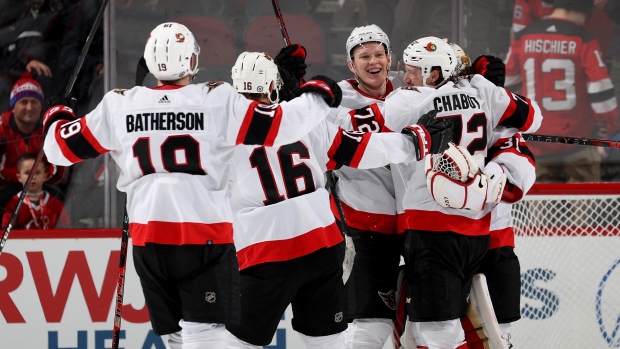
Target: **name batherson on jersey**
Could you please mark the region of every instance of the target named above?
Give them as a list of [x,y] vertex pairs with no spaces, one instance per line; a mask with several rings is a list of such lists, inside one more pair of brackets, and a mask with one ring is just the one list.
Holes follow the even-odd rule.
[[323,120],[329,109],[321,97],[313,93],[307,93],[289,102],[278,105],[265,105],[250,101],[238,93],[227,83],[207,83],[184,86],[165,85],[157,88],[135,87],[129,90],[114,90],[106,94],[100,104],[85,117],[73,121],[61,120],[52,125],[45,139],[44,150],[50,162],[61,165],[70,165],[109,152],[122,171],[116,187],[126,193],[132,243],[141,247],[148,242],[176,245],[214,243],[233,243],[232,217],[227,190],[229,178],[228,164],[237,144],[282,145],[297,141]]
[[[394,195],[394,187],[389,169],[385,167],[364,170],[345,167],[336,172],[339,178],[337,185],[347,224],[356,229],[388,234],[396,234],[396,209]],[[340,110],[333,110],[327,119],[344,128],[366,132],[380,132],[383,127],[383,120],[381,114],[377,112],[378,105],[382,105],[385,99],[370,96],[361,91],[357,86],[357,82],[353,78],[339,82],[343,95],[341,107],[352,110],[341,114]],[[388,81],[386,95],[393,91],[392,83]],[[332,202],[333,215],[340,216],[334,202]]]
[[233,165],[232,205],[235,216],[235,242],[238,252],[240,269],[261,263],[287,260],[305,255],[324,247],[330,247],[342,241],[342,236],[337,227],[329,205],[329,195],[325,188],[324,172],[344,165],[356,168],[372,168],[405,161],[416,161],[415,148],[410,138],[398,133],[382,134],[345,131],[329,122],[325,121],[297,142],[278,147],[240,147],[235,150]]
[[[500,132],[499,138],[510,138],[517,132],[534,132],[539,128],[542,121],[542,115],[539,108],[535,102],[496,86],[478,74],[470,80],[461,78],[457,84],[450,82],[438,89],[426,87],[398,89],[385,100],[384,109],[385,128],[389,130],[399,130],[405,125],[417,122],[420,116],[431,110],[438,110],[437,118],[449,118],[454,126],[454,142],[467,149],[472,154],[481,154],[486,157],[495,142],[493,132]],[[483,211],[458,210],[442,207],[433,198],[427,187],[424,164],[422,161],[417,163],[398,164],[391,166],[395,188],[399,230],[449,231],[467,235],[483,235],[489,233],[491,204],[487,204]],[[515,180],[517,186],[521,181],[515,173],[513,178],[509,173],[507,178]],[[506,172],[510,172],[510,168],[502,167]]]

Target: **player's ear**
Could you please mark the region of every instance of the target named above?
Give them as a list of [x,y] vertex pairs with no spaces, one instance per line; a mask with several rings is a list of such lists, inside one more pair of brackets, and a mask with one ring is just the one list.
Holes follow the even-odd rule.
[[356,74],[356,72],[355,68],[353,64],[353,63],[352,59],[351,61],[348,61],[348,67],[350,71],[354,74]]

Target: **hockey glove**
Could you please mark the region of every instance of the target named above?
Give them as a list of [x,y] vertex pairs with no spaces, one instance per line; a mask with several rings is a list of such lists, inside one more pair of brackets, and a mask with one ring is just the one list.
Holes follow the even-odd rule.
[[443,154],[427,157],[425,162],[427,185],[434,199],[443,207],[481,211],[487,203],[498,203],[501,199],[506,183],[506,176],[499,164],[491,162],[484,169],[484,173],[480,172],[480,167],[485,159],[479,156],[471,156],[465,148],[452,144]]
[[453,124],[449,121],[444,119],[436,119],[437,111],[433,110],[423,115],[419,120],[417,124],[406,127],[401,132],[411,136],[416,147],[416,156],[418,161],[424,159],[429,154],[435,154],[443,152],[448,148],[448,144],[452,141]]
[[505,75],[506,75],[504,62],[500,58],[493,56],[488,55],[479,56],[474,62],[473,67],[474,73],[482,75],[488,80],[494,83],[496,86],[503,87],[505,82]]
[[282,48],[274,60],[275,64],[281,69],[285,70],[292,75],[292,77],[296,78],[301,81],[305,75],[307,66],[305,63],[306,53],[306,49],[299,44],[294,44]]
[[317,75],[312,78],[308,81],[301,85],[299,90],[298,95],[308,92],[314,92],[319,94],[324,99],[328,106],[334,108],[339,106],[342,99],[342,92],[340,88],[336,82],[328,77],[321,75]]
[[297,96],[302,81],[306,73],[307,66],[305,63],[306,51],[304,47],[298,44],[294,44],[289,46],[282,48],[274,60],[278,68],[279,73],[282,80],[282,86],[279,92],[280,100],[285,101],[289,101]]
[[77,101],[74,97],[70,96],[68,98],[59,96],[53,96],[46,99],[44,106],[44,110],[46,110],[43,116],[43,120],[44,134],[46,134],[53,123],[59,120],[67,120],[71,121],[76,119]]

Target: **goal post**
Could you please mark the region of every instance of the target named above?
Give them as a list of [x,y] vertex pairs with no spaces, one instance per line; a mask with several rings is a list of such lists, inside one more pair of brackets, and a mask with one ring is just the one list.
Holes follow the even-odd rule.
[[521,319],[513,324],[513,342],[517,348],[543,349],[552,348],[620,348],[620,183],[584,183],[580,184],[536,184],[522,201],[514,205],[512,213],[515,233],[515,251],[521,261]]

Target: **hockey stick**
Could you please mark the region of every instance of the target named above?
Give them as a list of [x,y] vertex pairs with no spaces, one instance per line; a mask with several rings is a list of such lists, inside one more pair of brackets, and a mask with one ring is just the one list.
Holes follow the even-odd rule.
[[124,294],[124,289],[126,266],[127,253],[128,249],[129,226],[129,222],[127,210],[127,201],[125,204],[123,225],[122,232],[119,265],[119,275],[117,283],[117,290],[116,305],[114,319],[112,343],[112,349],[117,349],[119,344],[121,324],[121,319]]
[[283,19],[277,0],[271,0],[277,20],[281,31],[282,36],[284,40],[286,46],[292,45],[291,44]]
[[[108,0],[103,0],[97,15],[89,33],[87,39],[81,52],[73,72],[66,87],[64,95],[67,99],[71,92],[87,53],[93,40],[95,33],[101,21],[105,9],[108,3]],[[14,211],[6,227],[0,243],[0,254],[1,254],[10,233],[17,217],[34,176],[39,165],[44,155],[43,147],[42,145],[36,157],[31,170],[24,185]]]
[[[355,249],[352,238],[348,235],[348,227],[346,223],[346,220],[335,182],[333,171],[332,170],[326,172],[327,183],[336,204],[341,220],[341,228],[340,230],[345,240],[346,249],[343,264],[343,283],[346,283],[350,275],[353,265],[355,254]],[[271,0],[278,23],[286,46],[291,44],[277,0]]]
[[[119,275],[117,283],[117,292],[112,341],[112,349],[117,349],[119,344],[122,316],[122,312],[124,293],[124,288],[126,265],[127,252],[128,248],[129,226],[129,221],[127,209],[127,200],[125,200],[125,204],[121,242],[119,265]],[[137,65],[135,77],[135,86],[142,86],[147,74],[149,73],[144,57],[141,57]]]
[[531,134],[522,134],[523,139],[530,141],[553,143],[558,143],[574,145],[592,146],[601,147],[616,148],[620,148],[620,141],[604,140],[597,139],[581,138],[558,136],[545,135]]

